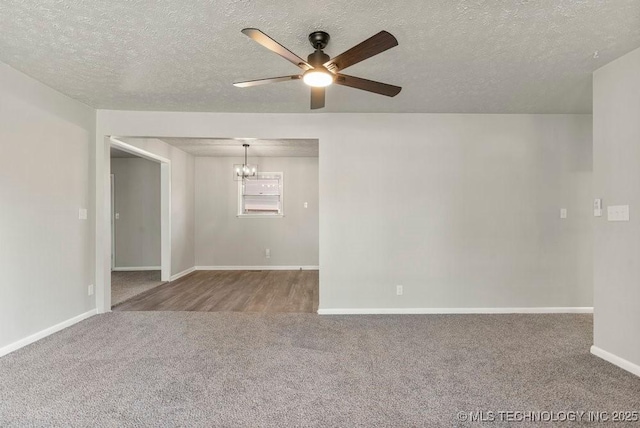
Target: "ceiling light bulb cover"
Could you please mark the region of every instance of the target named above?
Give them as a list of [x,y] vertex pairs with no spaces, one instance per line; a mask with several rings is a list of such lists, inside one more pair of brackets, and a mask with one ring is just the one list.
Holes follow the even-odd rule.
[[304,83],[310,86],[315,87],[325,87],[333,84],[334,78],[332,74],[326,71],[319,70],[313,69],[315,70],[310,70],[304,73],[303,78]]

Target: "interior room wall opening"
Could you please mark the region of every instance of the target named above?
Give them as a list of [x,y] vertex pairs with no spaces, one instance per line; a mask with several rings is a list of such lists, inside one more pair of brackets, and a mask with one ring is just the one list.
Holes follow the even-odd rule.
[[111,146],[110,153],[111,245],[111,306],[115,307],[137,295],[163,284],[161,277],[161,164]]
[[100,210],[105,220],[104,227],[104,239],[98,260],[102,262],[96,282],[97,303],[101,311],[108,311],[138,295],[169,281],[171,274],[171,191],[170,187],[171,175],[171,165],[170,160],[130,144],[116,137],[105,137],[103,170],[105,181],[97,184],[104,187],[104,211]]
[[[193,157],[193,175],[194,221],[192,243],[195,262],[193,268],[180,272],[171,270],[172,281],[148,289],[112,309],[120,311],[190,311],[285,312],[317,313],[319,298],[319,224],[318,139],[268,139],[235,137],[231,138],[120,138],[128,144],[148,148],[161,142],[173,151],[179,150]],[[179,177],[176,169],[172,183],[172,214],[180,212],[182,188],[178,188]],[[172,246],[173,258],[180,258],[182,249]],[[177,228],[178,220],[174,218],[172,222]]]

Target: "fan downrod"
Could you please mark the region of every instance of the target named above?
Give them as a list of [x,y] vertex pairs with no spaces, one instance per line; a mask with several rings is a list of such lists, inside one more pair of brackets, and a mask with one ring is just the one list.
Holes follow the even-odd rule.
[[322,50],[326,47],[329,42],[330,38],[329,34],[323,31],[316,31],[311,33],[308,37],[309,41],[314,49],[318,50]]

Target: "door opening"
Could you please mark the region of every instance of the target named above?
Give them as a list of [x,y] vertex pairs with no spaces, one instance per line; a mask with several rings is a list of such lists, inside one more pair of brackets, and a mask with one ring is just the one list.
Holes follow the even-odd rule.
[[[144,272],[152,269],[156,271],[158,276],[157,282],[167,282],[171,278],[171,165],[170,160],[144,150],[113,137],[105,137],[104,154],[101,173],[104,180],[101,184],[103,191],[101,199],[103,202],[100,216],[107,221],[103,222],[104,239],[100,244],[100,264],[97,260],[96,299],[98,312],[109,312],[112,307],[112,273],[121,270]],[[118,179],[117,174],[112,174],[111,167],[111,149],[137,157],[155,164],[159,171],[158,195],[156,199],[159,200],[157,210],[159,218],[156,222],[158,234],[154,239],[159,243],[158,256],[153,263],[146,262],[139,266],[134,266],[130,263],[119,266],[123,251],[118,251],[118,217],[119,213],[117,209],[118,189]],[[141,227],[148,227],[147,222],[143,222]]]

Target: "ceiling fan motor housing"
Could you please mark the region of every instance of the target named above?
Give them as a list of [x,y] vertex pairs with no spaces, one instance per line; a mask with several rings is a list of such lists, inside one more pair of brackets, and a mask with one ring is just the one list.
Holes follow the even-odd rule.
[[323,31],[316,31],[309,34],[308,38],[310,42],[314,49],[321,50],[325,48],[329,42],[330,38],[329,34]]
[[330,60],[330,57],[321,50],[316,50],[316,51],[310,54],[307,59],[307,62],[315,68],[322,67],[324,63],[325,63]]

